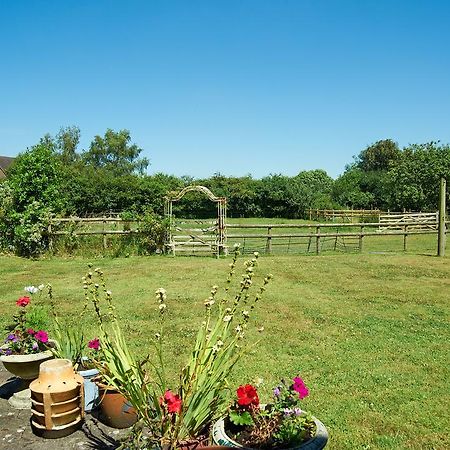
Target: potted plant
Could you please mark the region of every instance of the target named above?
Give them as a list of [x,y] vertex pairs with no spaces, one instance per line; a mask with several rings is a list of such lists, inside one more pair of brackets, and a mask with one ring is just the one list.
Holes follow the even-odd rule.
[[10,405],[19,409],[27,409],[31,407],[29,385],[30,381],[38,377],[40,364],[44,361],[53,358],[51,348],[54,344],[54,341],[49,340],[47,331],[42,329],[36,330],[31,326],[38,321],[33,321],[33,306],[30,296],[42,290],[42,285],[38,288],[31,286],[24,288],[31,295],[20,297],[16,302],[18,309],[17,313],[13,317],[14,324],[8,327],[8,333],[3,345],[0,348],[0,359],[3,363],[4,367],[11,373],[22,380],[20,385],[14,394],[9,400]]
[[216,444],[232,447],[250,449],[270,449],[274,448],[287,449],[320,450],[324,448],[328,439],[328,434],[326,429],[320,421],[302,409],[301,400],[309,395],[309,391],[302,379],[297,376],[288,384],[284,379],[274,388],[270,404],[261,405],[256,387],[250,384],[240,386],[236,392],[237,396],[230,408],[226,416],[215,423],[213,429],[213,440]]
[[[231,292],[239,252],[237,246],[224,289],[214,286],[204,303],[205,311],[190,358],[179,374],[179,384],[170,386],[167,380],[164,361],[165,325],[168,308],[166,291],[161,288],[156,291],[160,328],[152,343],[155,352],[143,361],[136,360],[130,351],[119,326],[111,300],[111,294],[104,285],[102,272],[97,268],[94,272],[100,277],[101,283],[96,283],[93,279],[94,273],[90,272],[84,280],[85,290],[93,302],[99,322],[101,349],[100,375],[107,385],[115,388],[129,400],[139,419],[126,446],[130,449],[149,449],[160,447],[169,450],[177,448],[194,448],[208,442],[210,429],[215,418],[225,413],[228,404],[226,394],[228,377],[242,356],[250,347],[245,342],[253,309],[262,296],[271,277],[265,277],[259,288],[255,287],[254,276],[258,254],[245,263],[245,271],[237,287],[237,292]],[[98,300],[101,292],[105,293],[108,307],[108,315],[101,314]],[[104,323],[107,316],[111,318],[109,325]]]
[[[85,411],[89,412],[96,407],[98,398],[98,389],[96,384],[94,383],[93,378],[98,375],[98,370],[95,366],[91,357],[92,352],[98,349],[99,344],[98,339],[93,339],[88,342],[84,334],[83,326],[72,327],[67,323],[61,323],[58,313],[58,309],[55,303],[52,285],[47,283],[47,294],[50,302],[54,325],[55,347],[51,350],[56,358],[71,360],[74,369],[84,378],[84,395]],[[86,298],[84,304],[80,312],[79,320],[81,325],[89,304]]]

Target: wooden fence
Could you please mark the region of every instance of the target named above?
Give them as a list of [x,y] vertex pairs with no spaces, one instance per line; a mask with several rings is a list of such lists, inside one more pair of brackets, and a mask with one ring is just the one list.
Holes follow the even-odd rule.
[[[228,223],[226,226],[229,243],[241,242],[244,252],[259,251],[269,254],[276,253],[275,249],[282,249],[288,253],[301,245],[305,248],[305,252],[320,254],[326,242],[329,249],[333,250],[356,251],[362,252],[364,248],[365,238],[374,236],[378,237],[395,236],[403,237],[403,251],[408,249],[408,237],[416,235],[437,235],[437,228],[438,222],[435,214],[426,221],[409,219],[401,222],[396,217],[397,222],[381,227],[379,222],[350,224],[346,223],[312,223],[264,224],[244,224]],[[50,243],[50,249],[53,249],[54,239],[59,236],[78,236],[99,235],[103,237],[103,248],[108,248],[107,236],[140,234],[139,222],[113,217],[105,217],[81,218],[76,217],[56,219],[49,225],[48,232]],[[73,226],[70,230],[54,229],[64,224]],[[90,229],[76,228],[90,225]],[[450,222],[446,221],[447,230]]]
[[[245,249],[245,240],[260,240],[266,244],[262,247],[258,248],[268,254],[272,254],[274,245],[292,245],[293,239],[306,239],[307,252],[313,252],[320,254],[325,240],[332,241],[332,249],[337,250],[341,247],[346,247],[361,252],[363,251],[365,238],[371,236],[403,236],[403,250],[407,251],[408,237],[415,235],[433,234],[437,235],[437,229],[416,228],[424,223],[411,221],[401,225],[401,229],[389,230],[380,229],[379,222],[355,224],[339,223],[305,224],[241,224],[227,224],[229,230],[241,229],[246,231],[256,229],[265,230],[265,233],[251,233],[247,232],[238,234],[228,233],[228,240],[232,242],[243,240]],[[282,233],[282,229],[294,229],[299,231]]]
[[[432,213],[425,213],[419,212],[417,213],[396,213],[384,214],[379,216],[380,230],[388,230],[403,229],[405,224],[409,224],[410,230],[411,228],[420,229],[438,230],[438,212]],[[415,223],[415,225],[411,224]]]
[[310,221],[314,220],[318,221],[322,220],[327,221],[334,221],[352,223],[360,221],[361,219],[378,217],[381,214],[387,214],[382,211],[378,209],[373,209],[369,210],[359,209],[336,210],[330,209],[308,209],[308,216]]

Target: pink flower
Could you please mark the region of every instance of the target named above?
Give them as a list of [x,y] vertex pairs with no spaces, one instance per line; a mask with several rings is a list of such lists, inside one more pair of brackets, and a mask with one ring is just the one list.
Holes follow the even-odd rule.
[[44,330],[40,330],[36,332],[34,336],[36,340],[41,342],[43,343],[47,343],[48,341],[48,336],[47,332],[43,331]]
[[304,382],[300,377],[296,377],[293,379],[294,385],[293,383],[293,388],[299,395],[299,399],[302,399],[309,395],[309,391]]
[[16,305],[20,307],[24,307],[28,305],[30,302],[30,297],[26,296],[22,297],[21,297],[16,301]]
[[34,335],[36,333],[32,328],[28,328],[30,329],[27,329],[27,333],[30,335]]
[[98,350],[100,346],[100,342],[98,338],[93,338],[95,339],[90,340],[88,344],[88,348],[95,350]]

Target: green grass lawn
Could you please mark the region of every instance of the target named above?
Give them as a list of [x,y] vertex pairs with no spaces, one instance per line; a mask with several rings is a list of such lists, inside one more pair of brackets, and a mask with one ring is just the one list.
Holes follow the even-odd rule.
[[[448,409],[450,402],[449,363],[450,331],[449,327],[450,259],[408,254],[341,254],[321,256],[268,256],[260,258],[259,276],[272,272],[274,278],[257,310],[254,321],[257,327],[264,325],[264,333],[252,333],[252,339],[260,341],[253,351],[243,360],[229,381],[234,388],[259,376],[264,379],[263,393],[267,394],[279,378],[302,375],[311,393],[303,405],[322,420],[331,432],[330,449],[450,449]],[[96,335],[94,320],[80,325],[79,314],[83,300],[80,280],[90,262],[104,270],[124,329],[133,350],[140,355],[146,355],[149,337],[156,331],[157,306],[154,291],[161,286],[167,290],[170,313],[170,327],[166,355],[173,377],[186,358],[203,314],[203,305],[212,284],[220,284],[225,278],[230,259],[172,257],[154,256],[95,260],[51,258],[34,261],[12,257],[0,257],[0,325],[5,326],[15,309],[15,299],[23,295],[23,286],[51,282],[63,316],[74,326],[83,326],[92,338]]]

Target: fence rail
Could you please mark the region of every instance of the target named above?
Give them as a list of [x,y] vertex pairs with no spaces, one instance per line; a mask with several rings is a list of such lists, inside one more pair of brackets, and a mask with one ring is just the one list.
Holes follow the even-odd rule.
[[[366,237],[403,236],[403,250],[407,250],[409,236],[420,235],[437,235],[438,221],[435,213],[428,215],[425,223],[423,217],[419,219],[409,217],[406,221],[399,222],[400,217],[390,216],[397,221],[383,226],[380,222],[362,223],[317,223],[273,224],[242,224],[230,223],[225,225],[228,230],[228,241],[243,241],[248,252],[255,248],[271,255],[274,248],[292,248],[301,244],[307,248],[307,252],[321,253],[324,242],[331,242],[333,250],[341,248],[363,252]],[[53,248],[53,239],[62,236],[99,236],[103,236],[103,246],[106,250],[108,245],[107,236],[135,235],[141,234],[138,221],[107,217],[85,218],[72,217],[70,218],[54,219],[47,229],[50,241],[50,248]],[[74,223],[83,226],[93,225],[93,229],[54,230],[55,225]],[[109,223],[117,229],[107,228]],[[182,231],[193,231],[188,228]],[[446,221],[447,229],[450,222]],[[303,239],[302,243],[296,240]]]

